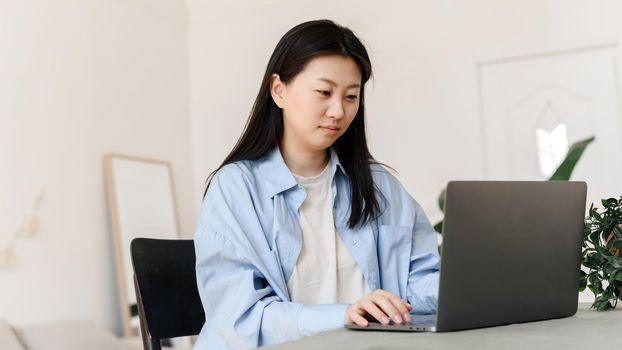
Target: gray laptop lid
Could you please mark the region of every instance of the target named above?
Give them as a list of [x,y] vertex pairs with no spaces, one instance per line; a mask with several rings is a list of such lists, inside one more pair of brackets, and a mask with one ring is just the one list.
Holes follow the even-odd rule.
[[562,317],[573,315],[577,311],[580,263],[587,187],[585,182],[537,182],[457,181],[448,183],[445,212],[437,325],[437,331],[448,331]]

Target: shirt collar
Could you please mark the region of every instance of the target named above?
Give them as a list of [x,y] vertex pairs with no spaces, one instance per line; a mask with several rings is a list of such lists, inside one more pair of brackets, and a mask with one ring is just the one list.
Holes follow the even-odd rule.
[[[285,163],[279,148],[277,145],[273,150],[269,151],[263,158],[259,160],[258,168],[261,170],[261,174],[264,178],[264,182],[267,186],[267,194],[271,197],[290,189],[298,185],[297,181]],[[331,147],[329,150],[331,162],[331,169],[329,170],[334,177],[338,168],[342,174],[347,177],[345,170],[340,162],[335,150]]]

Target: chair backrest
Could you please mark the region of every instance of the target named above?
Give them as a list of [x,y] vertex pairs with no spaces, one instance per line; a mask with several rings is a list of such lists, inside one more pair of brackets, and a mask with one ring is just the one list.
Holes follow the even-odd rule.
[[145,349],[159,348],[161,339],[195,335],[199,333],[205,321],[205,317],[196,282],[195,265],[196,259],[193,240],[172,240],[137,238],[131,241],[131,254],[134,272],[135,287],[143,340]]

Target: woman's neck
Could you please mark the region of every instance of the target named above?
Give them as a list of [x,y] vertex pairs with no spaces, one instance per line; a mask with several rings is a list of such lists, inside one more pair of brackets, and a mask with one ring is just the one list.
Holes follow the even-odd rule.
[[329,157],[327,150],[313,151],[307,151],[288,146],[283,143],[280,146],[282,156],[286,164],[290,171],[297,175],[306,177],[318,175],[322,172],[328,163]]

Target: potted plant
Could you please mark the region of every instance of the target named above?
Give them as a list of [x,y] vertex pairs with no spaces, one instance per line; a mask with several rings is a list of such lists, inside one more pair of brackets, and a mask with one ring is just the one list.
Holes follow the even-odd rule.
[[603,208],[600,212],[592,203],[585,223],[582,256],[582,265],[589,269],[588,273],[581,271],[580,284],[580,291],[589,288],[596,297],[592,307],[600,311],[616,308],[617,300],[622,300],[622,195],[619,199],[611,198],[601,200]]

